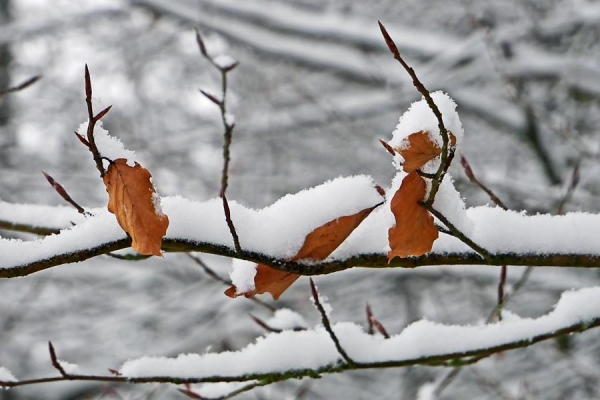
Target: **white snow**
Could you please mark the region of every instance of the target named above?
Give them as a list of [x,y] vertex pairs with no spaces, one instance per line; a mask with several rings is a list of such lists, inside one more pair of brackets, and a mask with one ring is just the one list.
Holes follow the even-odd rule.
[[236,60],[232,57],[226,54],[220,54],[222,55],[215,56],[213,59],[214,63],[221,69],[226,69],[230,68],[236,64],[237,64],[237,60]]
[[274,315],[269,319],[265,321],[268,326],[275,329],[284,330],[302,328],[304,329],[308,327],[308,325],[302,316],[298,313],[290,309],[282,308],[275,311]]
[[58,361],[60,365],[64,370],[67,374],[73,374],[73,375],[82,373],[78,365],[76,364],[70,363],[66,361],[62,360],[58,360]]
[[54,229],[62,229],[69,228],[74,223],[81,223],[87,218],[78,212],[73,206],[51,206],[32,204],[16,204],[5,202],[0,200],[0,221],[6,221],[16,225],[26,225],[36,227],[42,227]]
[[232,262],[232,270],[230,273],[230,278],[233,284],[236,288],[236,293],[239,294],[250,292],[255,289],[255,284],[254,279],[256,272],[257,264],[243,260],[233,259]]
[[[430,136],[441,148],[443,143],[438,125],[438,121],[424,98],[419,101],[413,103],[407,111],[401,116],[398,124],[389,143],[393,147],[398,147],[403,139],[414,133],[421,131],[429,132]],[[431,93],[432,99],[442,114],[445,128],[449,131],[453,133],[457,140],[457,149],[463,137],[463,128],[456,110],[456,103],[446,94],[440,91]]]
[[7,382],[16,382],[18,381],[15,377],[10,370],[5,367],[0,366],[0,381]]
[[[519,341],[528,341],[540,335],[553,332],[564,327],[580,324],[584,325],[592,320],[600,317],[600,288],[588,288],[564,293],[552,312],[538,318],[519,318],[513,314],[506,320],[486,325],[446,325],[422,319],[409,325],[401,332],[386,339],[378,335],[369,335],[357,324],[344,322],[334,324],[333,328],[343,347],[352,359],[362,363],[393,361],[405,361],[440,355],[453,355],[457,357],[465,353],[498,346]],[[230,351],[217,354],[182,354],[174,358],[160,357],[145,357],[125,362],[119,371],[128,377],[169,376],[183,378],[217,376],[239,376],[250,373],[265,373],[307,368],[315,369],[337,364],[341,360],[329,335],[321,325],[305,331],[289,331],[268,334],[238,351]]]

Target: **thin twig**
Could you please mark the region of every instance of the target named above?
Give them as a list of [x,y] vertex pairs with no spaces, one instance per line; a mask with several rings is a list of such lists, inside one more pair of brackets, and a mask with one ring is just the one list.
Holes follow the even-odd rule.
[[419,92],[423,96],[438,122],[438,126],[442,140],[441,161],[432,183],[428,198],[425,202],[430,205],[433,205],[437,193],[450,164],[453,158],[450,154],[450,144],[449,133],[445,126],[441,112],[431,97],[430,93],[419,79],[414,70],[405,61],[402,57],[396,45],[382,23],[378,21],[381,32],[389,49],[395,58],[407,72],[412,79],[412,83]]
[[265,322],[261,319],[251,314],[249,314],[253,321],[258,325],[267,331],[270,332],[278,333],[282,332],[282,330],[277,328],[274,328],[270,326]]
[[84,210],[85,209],[72,199],[63,186],[58,183],[55,179],[44,171],[41,171],[47,180],[50,184],[61,197],[70,204],[77,209],[78,212],[85,215],[92,215]]
[[481,182],[478,180],[473,172],[471,167],[466,158],[461,153],[460,158],[461,165],[466,175],[471,182],[476,185],[486,193],[494,203],[503,209],[508,211],[508,208],[500,199],[494,192]]
[[502,312],[505,301],[505,296],[504,291],[507,275],[507,267],[502,265],[501,269],[501,273],[500,278],[497,289],[497,299],[496,313],[498,320],[502,320]]
[[53,367],[57,369],[63,378],[70,379],[70,375],[66,372],[58,360],[53,346],[51,342],[48,342],[50,356]]
[[472,249],[485,259],[489,259],[492,258],[492,254],[485,249],[478,245],[465,235],[448,220],[442,213],[438,211],[430,205],[424,202],[420,202],[421,205],[430,212],[442,222],[451,231],[453,235]]
[[373,333],[374,335],[374,327],[387,339],[391,338],[384,326],[373,316],[371,308],[368,302],[366,306],[366,310],[368,325],[368,333],[372,335]]
[[[87,145],[93,156],[97,168],[100,173],[100,177],[104,177],[105,171],[102,161],[102,157],[95,142],[94,133],[94,129],[97,122],[109,112],[112,106],[106,108],[96,115],[94,115],[92,101],[92,87],[90,73],[87,64],[85,66],[85,82],[86,102],[88,114],[87,141]],[[82,143],[86,143],[82,141]]]
[[226,197],[223,191],[221,194],[226,221],[234,243],[234,247],[237,253],[241,253],[242,251],[238,235],[231,217],[231,213],[229,205]]
[[221,73],[221,100],[206,91],[201,90],[202,94],[219,107],[224,131],[223,158],[223,165],[221,181],[221,187],[219,195],[223,200],[223,205],[226,221],[234,242],[234,247],[237,252],[241,253],[241,248],[238,236],[231,216],[230,211],[226,197],[226,192],[228,187],[229,177],[230,151],[235,125],[227,111],[227,74],[233,70],[238,64],[237,62],[227,65],[220,65],[208,52],[198,29],[196,32],[196,38],[200,53]]
[[[461,165],[466,175],[470,181],[484,191],[494,203],[504,210],[508,210],[508,208],[494,192],[477,179],[467,159],[461,154]],[[497,289],[497,304],[495,312],[499,320],[502,320],[502,311],[505,301],[504,290],[507,274],[507,265],[502,265],[500,273],[500,278]],[[493,317],[494,313],[491,314]]]
[[311,277],[310,282],[311,291],[315,305],[321,315],[323,325],[334,343],[337,350],[341,357],[345,360],[347,364],[352,365],[357,365],[348,355],[341,345],[331,326],[330,322],[325,310],[320,301],[318,293],[316,287],[312,278]]
[[28,87],[36,82],[42,78],[42,75],[36,75],[17,85],[3,90],[0,90],[0,97],[2,97],[8,94],[20,91]]

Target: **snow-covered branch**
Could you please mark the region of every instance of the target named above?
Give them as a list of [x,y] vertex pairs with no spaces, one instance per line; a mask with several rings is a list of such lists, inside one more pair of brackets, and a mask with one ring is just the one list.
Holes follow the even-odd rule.
[[[184,252],[197,251],[244,259],[271,266],[277,269],[303,275],[327,274],[355,267],[378,268],[412,268],[429,265],[509,265],[575,267],[600,267],[600,252],[595,239],[600,236],[600,216],[587,213],[571,213],[564,216],[539,215],[531,216],[498,208],[480,207],[467,209],[466,215],[477,223],[471,239],[490,251],[492,255],[489,259],[483,259],[454,237],[443,235],[436,242],[431,253],[419,257],[395,258],[388,264],[386,251],[387,227],[391,224],[387,209],[376,209],[326,261],[315,263],[292,262],[286,261],[302,244],[304,236],[324,222],[375,205],[380,199],[368,177],[360,176],[332,181],[310,190],[287,196],[271,206],[261,210],[250,209],[231,201],[231,211],[244,247],[241,253],[235,252],[219,199],[197,202],[178,197],[162,198],[163,210],[169,215],[171,224],[162,245],[165,252]],[[23,276],[63,264],[75,262],[129,247],[131,243],[112,216],[104,209],[92,209],[94,216],[86,218],[72,208],[25,205],[11,205],[3,203],[1,209],[9,211],[2,216],[2,226],[29,232],[54,232],[61,229],[60,233],[29,241],[0,238],[0,250],[3,255],[0,265],[0,277]],[[322,202],[328,197],[331,207]]]
[[51,345],[51,360],[62,376],[19,380],[7,372],[0,375],[0,386],[6,388],[62,381],[89,381],[119,383],[141,383],[206,384],[193,389],[198,393],[212,384],[229,383],[220,388],[224,393],[235,392],[240,382],[250,382],[254,387],[305,377],[316,378],[326,374],[355,370],[404,367],[417,365],[440,366],[462,366],[471,364],[496,353],[529,346],[542,341],[588,330],[600,326],[600,317],[596,305],[600,300],[600,288],[590,288],[565,293],[550,313],[538,318],[521,318],[505,311],[505,319],[493,324],[467,326],[445,325],[425,320],[418,321],[406,327],[399,333],[386,338],[381,335],[371,335],[354,323],[336,323],[331,326],[341,346],[353,362],[345,362],[324,325],[318,325],[314,329],[297,331],[291,330],[267,334],[241,350],[221,353],[183,354],[175,358],[159,357],[145,357],[127,361],[112,375],[88,375],[79,373],[79,367],[71,374],[64,368],[63,361],[59,361]]

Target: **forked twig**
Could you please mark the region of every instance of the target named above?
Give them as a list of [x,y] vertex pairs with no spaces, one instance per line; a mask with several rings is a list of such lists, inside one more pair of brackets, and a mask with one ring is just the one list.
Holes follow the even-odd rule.
[[430,93],[419,79],[413,68],[410,67],[402,57],[396,45],[384,26],[379,20],[378,22],[379,26],[386,43],[393,56],[402,66],[412,78],[412,82],[416,89],[421,93],[437,120],[443,144],[441,154],[441,161],[432,183],[428,198],[425,202],[431,206],[434,202],[435,198],[445,174],[453,158],[450,149],[450,144],[449,133],[445,126],[441,112],[431,97]]
[[372,335],[373,333],[374,335],[374,328],[378,330],[386,339],[387,339],[391,338],[387,331],[381,323],[373,316],[371,308],[368,302],[366,306],[366,311],[368,327],[368,333]]
[[[96,167],[100,173],[100,177],[104,177],[105,171],[102,161],[103,158],[100,153],[95,142],[94,133],[95,124],[102,119],[110,110],[112,106],[108,106],[96,115],[94,115],[92,100],[92,87],[90,73],[87,64],[85,66],[85,80],[86,102],[88,114],[87,141],[87,146],[91,153],[96,164]],[[84,145],[86,144],[81,138],[79,134],[78,136]]]
[[56,355],[55,350],[51,342],[48,342],[50,356],[53,367],[57,369],[63,378],[70,379],[70,375],[66,372],[58,360],[57,356]]
[[233,239],[235,249],[239,254],[242,251],[238,236],[231,215],[228,203],[226,197],[226,191],[228,186],[229,176],[230,152],[235,124],[232,117],[227,111],[227,104],[226,100],[227,92],[227,74],[233,70],[238,65],[237,61],[224,65],[220,64],[215,58],[208,54],[206,47],[199,31],[196,29],[196,39],[200,52],[210,63],[214,67],[221,73],[221,99],[203,90],[199,90],[204,96],[219,107],[224,131],[223,158],[223,166],[221,182],[220,196],[223,200],[223,206],[227,224]]

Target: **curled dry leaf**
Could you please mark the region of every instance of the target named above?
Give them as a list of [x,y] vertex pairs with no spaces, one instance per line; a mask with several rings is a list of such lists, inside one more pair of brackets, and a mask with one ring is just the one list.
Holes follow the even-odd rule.
[[423,179],[419,176],[417,172],[412,172],[403,179],[401,186],[392,199],[391,204],[391,210],[395,218],[395,225],[388,230],[389,243],[391,250],[388,254],[388,262],[397,256],[404,258],[410,256],[419,256],[431,251],[434,242],[438,237],[439,233],[434,224],[434,220],[430,213],[418,203],[424,199],[426,192],[426,185]]
[[154,201],[155,190],[150,180],[151,173],[136,162],[134,168],[127,165],[127,159],[120,158],[111,163],[103,178],[109,197],[108,210],[115,215],[120,226],[132,238],[132,248],[140,254],[161,256],[162,239],[166,232],[169,223],[168,216],[157,213]]
[[[403,139],[400,145],[394,149],[397,152],[404,158],[403,168],[406,173],[411,173],[422,167],[428,162],[439,156],[441,153],[441,148],[432,139],[428,131],[420,131],[415,133],[414,133]],[[456,147],[456,137],[449,131],[449,143],[450,147]]]
[[[352,215],[339,217],[317,228],[307,235],[303,245],[296,255],[288,261],[295,261],[306,260],[319,261],[323,260],[329,256],[360,224],[378,205],[376,205]],[[276,301],[286,289],[300,277],[300,275],[274,269],[274,268],[262,264],[257,266],[257,271],[254,279],[255,283],[255,290],[245,293],[237,293],[235,285],[231,286],[224,293],[230,297],[235,297],[243,295],[249,298],[257,294],[270,293]]]
[[400,146],[395,149],[404,159],[403,167],[404,171],[410,174],[411,173],[422,167],[428,162],[441,154],[441,150],[437,144],[431,139],[429,132],[424,131],[420,131],[410,135],[403,140]]

